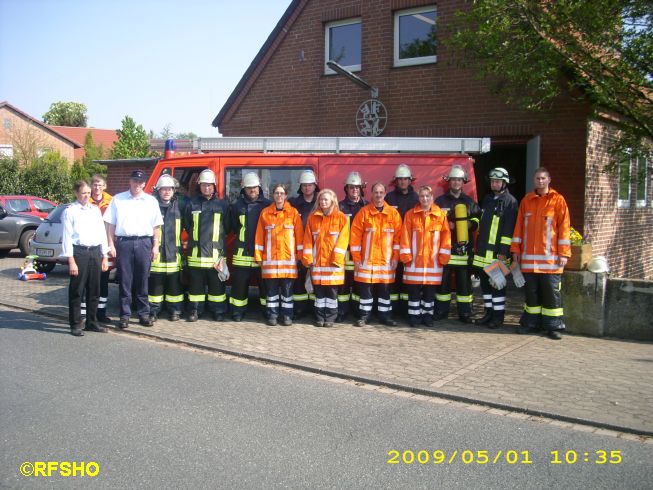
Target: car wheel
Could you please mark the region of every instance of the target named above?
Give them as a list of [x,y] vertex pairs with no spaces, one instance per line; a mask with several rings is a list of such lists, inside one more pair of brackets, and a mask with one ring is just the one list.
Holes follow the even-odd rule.
[[40,272],[48,274],[49,273],[55,268],[56,264],[57,263],[51,262],[43,262],[35,259],[34,263],[34,267],[37,272]]
[[29,255],[29,244],[31,240],[35,234],[35,229],[30,229],[32,230],[27,230],[23,232],[20,238],[19,242],[19,246],[21,253],[25,256]]

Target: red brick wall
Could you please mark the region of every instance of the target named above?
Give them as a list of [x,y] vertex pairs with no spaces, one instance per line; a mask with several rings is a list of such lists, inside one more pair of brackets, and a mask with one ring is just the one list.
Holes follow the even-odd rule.
[[605,123],[591,120],[588,124],[589,142],[587,152],[587,161],[585,191],[587,196],[585,212],[585,238],[592,244],[593,254],[605,256],[611,269],[611,275],[615,277],[646,279],[653,279],[653,216],[651,180],[649,175],[645,207],[636,207],[636,164],[631,165],[631,195],[629,208],[621,208],[617,207],[618,195],[618,175],[602,172],[606,165],[610,163],[608,148],[614,138],[615,130]]
[[[287,33],[280,35],[278,47],[262,62],[260,74],[225,116],[218,130],[225,136],[264,135],[275,136],[358,136],[354,121],[358,107],[370,94],[343,77],[323,74],[324,54],[324,22],[360,15],[362,22],[362,70],[357,74],[379,89],[379,96],[390,114],[384,136],[492,137],[493,141],[526,140],[539,134],[541,138],[541,163],[551,171],[554,187],[566,196],[574,225],[582,229],[584,206],[583,174],[585,169],[587,126],[588,108],[563,97],[546,114],[533,114],[506,105],[500,98],[491,94],[485,83],[475,80],[472,72],[455,67],[447,46],[438,45],[437,64],[393,68],[393,9],[435,4],[421,0],[314,0],[300,3],[299,12]],[[439,30],[450,21],[455,7],[465,3],[460,1],[439,1],[437,5],[437,20]]]
[[132,171],[138,169],[143,170],[148,178],[154,168],[153,164],[148,165],[141,163],[109,163],[107,166],[107,191],[112,195],[129,190],[129,179]]

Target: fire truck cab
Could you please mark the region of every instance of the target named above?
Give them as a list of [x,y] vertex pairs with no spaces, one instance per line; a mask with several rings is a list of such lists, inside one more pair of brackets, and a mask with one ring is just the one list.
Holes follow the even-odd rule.
[[217,194],[231,202],[236,200],[241,190],[242,177],[249,172],[256,172],[260,177],[264,195],[270,199],[273,185],[284,184],[290,198],[299,190],[298,178],[302,170],[314,170],[320,189],[330,188],[335,191],[339,199],[344,199],[344,182],[350,171],[358,171],[368,186],[380,181],[388,186],[392,181],[398,164],[408,164],[415,179],[414,186],[431,185],[436,197],[446,192],[446,182],[442,179],[454,165],[460,165],[466,172],[469,179],[463,191],[476,200],[477,196],[473,165],[474,161],[470,154],[488,152],[491,142],[486,138],[383,138],[335,137],[331,138],[285,137],[255,138],[226,137],[195,139],[193,143],[195,153],[176,156],[166,141],[166,156],[156,164],[145,189],[150,193],[161,174],[170,174],[180,183],[180,192],[190,198],[198,194],[197,178],[202,170],[209,168],[216,174]]

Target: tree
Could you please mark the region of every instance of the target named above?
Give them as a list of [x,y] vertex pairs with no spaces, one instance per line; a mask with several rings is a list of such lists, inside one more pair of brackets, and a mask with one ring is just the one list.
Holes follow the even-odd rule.
[[74,102],[64,102],[60,101],[52,104],[47,112],[43,115],[43,119],[46,124],[63,126],[82,127],[87,127],[87,108],[85,104]]
[[12,127],[7,131],[14,151],[14,157],[20,166],[25,166],[30,164],[37,159],[43,148],[47,147],[48,143],[42,132],[31,125]]
[[122,128],[117,130],[118,138],[114,145],[111,155],[113,159],[138,158],[143,158],[151,155],[148,135],[141,125],[136,125],[135,121],[128,115],[122,121]]
[[62,157],[58,151],[49,151],[22,170],[22,193],[31,194],[57,202],[64,202],[69,201],[72,197],[72,192],[70,176],[66,159]]
[[185,132],[183,133],[177,133],[175,136],[176,139],[188,139],[192,140],[198,138],[198,135],[193,132]]
[[16,158],[0,157],[0,194],[10,195],[20,193],[22,189],[22,178],[21,167],[19,162]]
[[492,87],[508,101],[532,110],[545,110],[564,91],[590,104],[597,113],[606,113],[622,133],[612,150],[616,157],[627,148],[643,154],[651,152],[646,140],[653,141],[653,3],[647,0],[593,0],[589,2],[574,0],[473,0],[468,10],[458,12],[456,25],[445,42],[453,47],[460,64],[477,68],[480,77],[492,81]]

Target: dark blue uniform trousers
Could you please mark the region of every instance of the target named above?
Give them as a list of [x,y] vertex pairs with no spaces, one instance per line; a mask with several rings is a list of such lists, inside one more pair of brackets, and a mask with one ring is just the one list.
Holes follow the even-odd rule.
[[148,317],[150,312],[148,297],[148,280],[151,263],[152,243],[152,237],[117,237],[117,267],[120,278],[119,296],[120,308],[120,318],[129,318],[131,314],[132,294],[133,291],[138,318]]

